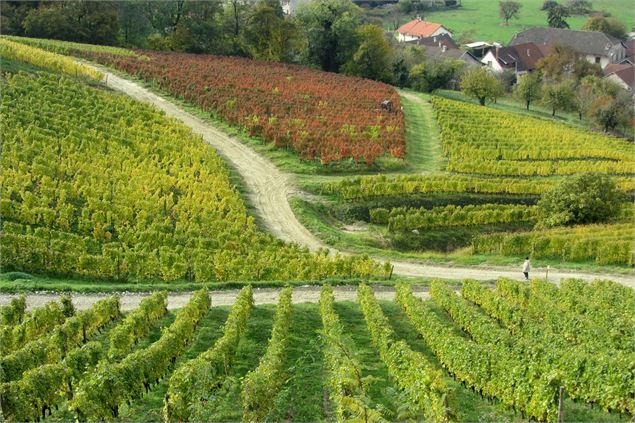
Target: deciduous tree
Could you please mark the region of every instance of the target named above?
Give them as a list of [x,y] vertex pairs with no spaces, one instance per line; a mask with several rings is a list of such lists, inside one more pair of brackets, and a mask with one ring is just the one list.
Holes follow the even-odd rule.
[[344,64],[342,69],[345,73],[385,82],[392,82],[393,77],[391,69],[394,53],[389,43],[384,34],[384,29],[375,25],[367,24],[357,28],[357,41],[359,46],[349,61]]
[[570,28],[569,24],[564,19],[570,16],[568,9],[566,7],[559,4],[554,4],[548,10],[547,8],[548,14],[547,20],[550,27],[555,28]]
[[530,103],[540,98],[542,86],[541,83],[541,75],[537,72],[532,72],[534,73],[527,74],[520,77],[516,86],[514,89],[514,94],[516,98],[524,102],[528,111],[529,109]]
[[460,86],[463,93],[478,100],[480,105],[484,106],[487,100],[494,100],[502,94],[503,90],[499,80],[488,70],[484,68],[474,68],[465,72],[462,78]]
[[522,6],[522,3],[512,0],[505,0],[499,2],[499,13],[501,17],[505,20],[505,25],[508,25],[509,20],[513,18],[518,19],[518,14]]
[[574,102],[573,104],[574,94],[571,81],[567,80],[564,80],[560,82],[547,84],[543,89],[542,101],[544,104],[552,109],[552,116],[555,116],[557,110],[561,110],[565,111],[573,109]]

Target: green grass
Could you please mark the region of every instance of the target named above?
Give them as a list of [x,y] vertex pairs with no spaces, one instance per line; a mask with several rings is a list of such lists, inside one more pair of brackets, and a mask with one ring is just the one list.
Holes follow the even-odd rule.
[[[462,0],[462,7],[444,10],[432,10],[421,13],[426,20],[442,24],[456,35],[472,30],[472,39],[486,41],[496,41],[506,44],[510,41],[514,34],[522,31],[526,28],[538,26],[543,27],[547,26],[547,17],[546,12],[540,10],[544,0],[523,0],[518,19],[511,19],[508,26],[504,26],[504,21],[500,18],[498,2],[490,0]],[[593,10],[605,10],[622,21],[626,26],[628,30],[635,25],[635,14],[633,10],[633,4],[631,0],[592,0]],[[370,15],[383,18],[384,27],[391,30],[396,29],[395,24],[400,25],[412,19],[415,14],[406,15],[394,8],[388,8],[384,10],[376,9],[370,11]],[[580,29],[588,18],[583,16],[574,16],[566,19],[572,29]],[[566,0],[558,3],[566,4]]]
[[319,332],[322,328],[319,304],[294,304],[290,326],[289,341],[287,350],[288,380],[275,400],[267,421],[292,421],[313,422],[331,418],[329,410],[325,384],[324,357],[322,353],[322,343]]
[[445,166],[445,161],[442,151],[439,130],[428,95],[403,90],[401,93],[401,103],[404,109],[406,129],[406,162],[409,164],[407,170],[411,172],[437,171],[442,170]]
[[277,281],[262,281],[210,282],[205,283],[179,282],[168,283],[156,281],[132,282],[97,281],[84,279],[60,278],[45,276],[36,276],[25,274],[30,279],[17,279],[7,278],[6,274],[0,274],[0,293],[10,294],[36,292],[71,292],[84,294],[99,293],[143,293],[164,290],[170,292],[190,292],[206,287],[211,290],[220,290],[239,289],[248,284],[256,288],[282,288],[286,286],[320,286],[324,284],[329,284],[333,286],[356,286],[362,283],[369,283],[373,285],[390,286],[402,281],[407,281],[421,285],[429,285],[430,278],[415,278],[399,277],[395,275],[390,279],[335,279],[313,280]]

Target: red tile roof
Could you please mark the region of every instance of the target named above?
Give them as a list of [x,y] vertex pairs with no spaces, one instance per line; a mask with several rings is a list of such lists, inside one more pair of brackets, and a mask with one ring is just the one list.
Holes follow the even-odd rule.
[[419,37],[430,37],[443,25],[435,23],[423,21],[419,19],[415,19],[398,28],[397,32],[405,35],[409,35]]
[[614,72],[614,74],[622,80],[626,85],[630,87],[631,90],[635,89],[635,68],[634,66],[630,66],[629,68],[624,69]]

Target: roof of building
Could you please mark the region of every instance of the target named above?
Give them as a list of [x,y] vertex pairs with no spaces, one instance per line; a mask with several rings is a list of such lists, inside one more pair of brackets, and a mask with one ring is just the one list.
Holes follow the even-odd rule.
[[635,66],[630,65],[626,68],[621,69],[606,75],[607,77],[613,75],[614,75],[623,81],[631,90],[635,90]]
[[615,45],[621,43],[621,40],[600,32],[588,31],[582,31],[554,28],[531,28],[522,32],[515,34],[510,43],[511,46],[533,42],[538,45],[544,45],[558,43],[568,46],[580,53],[598,56],[608,56],[611,48]]
[[482,41],[476,41],[478,42],[474,42],[465,44],[465,47],[472,49],[477,49],[490,47],[493,45],[492,44]]
[[409,41],[406,43],[427,46],[434,46],[439,47],[446,46],[446,48],[458,49],[458,46],[451,36],[445,33],[439,35],[428,37],[424,37]]
[[413,19],[413,20],[404,24],[397,29],[397,33],[398,32],[405,35],[409,35],[419,37],[429,37],[433,35],[442,25],[440,24],[424,21],[420,19]]
[[470,53],[456,48],[446,48],[444,51],[443,47],[433,46],[426,46],[424,52],[425,56],[431,59],[451,59],[462,60],[468,63],[479,64],[480,66],[480,62]]
[[513,68],[517,71],[530,71],[535,69],[537,61],[545,56],[547,50],[546,46],[540,46],[533,43],[524,43],[511,46],[503,47],[492,51],[501,66],[508,68]]
[[608,64],[603,70],[603,72],[605,76],[625,69],[633,68],[633,65],[629,64]]

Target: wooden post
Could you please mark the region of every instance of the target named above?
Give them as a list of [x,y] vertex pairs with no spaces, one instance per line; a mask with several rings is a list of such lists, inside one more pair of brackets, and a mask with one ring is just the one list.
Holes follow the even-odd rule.
[[550,268],[550,267],[548,264],[546,271],[546,279],[548,282],[548,276]]
[[394,265],[391,265],[391,268],[389,276],[389,279],[390,281],[394,270]]
[[563,411],[564,391],[564,387],[560,385],[559,392],[559,396],[558,415],[558,423],[563,423]]

